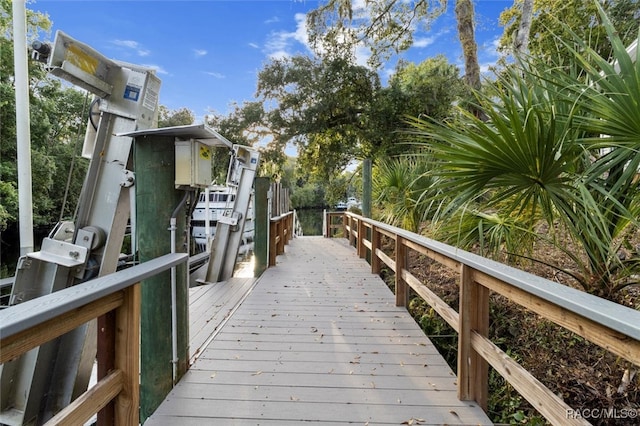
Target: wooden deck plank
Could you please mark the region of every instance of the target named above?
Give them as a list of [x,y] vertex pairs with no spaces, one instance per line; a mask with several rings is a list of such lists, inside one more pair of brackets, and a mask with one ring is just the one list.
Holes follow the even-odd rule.
[[[458,405],[430,405],[427,399],[423,405],[401,405],[394,401],[376,404],[368,403],[329,403],[303,402],[292,399],[288,401],[252,400],[234,400],[232,404],[229,400],[189,399],[187,405],[186,400],[177,398],[163,403],[157,411],[158,415],[166,414],[179,417],[199,417],[205,419],[216,419],[227,425],[227,419],[241,418],[255,421],[258,425],[262,419],[307,422],[335,422],[365,424],[391,424],[398,425],[411,419],[423,419],[420,423],[433,425],[478,424],[478,417],[465,407]],[[177,422],[168,424],[182,424]]]
[[257,374],[257,371],[246,374],[240,374],[236,372],[208,370],[189,370],[179,384],[207,384],[216,385],[220,384],[233,385],[262,386],[283,386],[288,388],[307,387],[319,388],[328,391],[338,388],[351,389],[361,391],[365,389],[372,389],[421,390],[430,389],[450,395],[451,376],[418,378],[408,378],[401,376],[387,376],[384,381],[377,380],[371,376],[332,374],[292,373],[265,373]]
[[251,288],[255,282],[255,278],[233,278],[224,282],[207,284],[195,287],[189,288],[189,350],[191,364],[199,356],[210,337],[221,325]]
[[[239,351],[206,349],[199,358],[211,360],[252,360],[290,362],[308,361],[313,362],[324,362],[327,358],[326,353],[313,351],[299,352],[288,351],[284,352],[266,351],[257,352],[252,350],[247,350]],[[396,358],[400,365],[442,365],[446,364],[443,358],[436,353],[431,354],[411,352],[412,353],[399,354]],[[373,353],[361,353],[356,355],[351,352],[335,352],[331,355],[334,362],[358,364],[378,364],[380,361],[379,354]]]
[[206,347],[187,373],[145,425],[164,425],[229,424],[233,425],[294,424],[309,422],[332,424],[400,424],[414,420],[414,424],[492,424],[476,403],[458,401],[454,374],[408,313],[395,305],[394,296],[380,278],[370,273],[368,264],[357,258],[355,251],[340,240],[306,237],[292,241],[276,266],[266,271],[246,298]]

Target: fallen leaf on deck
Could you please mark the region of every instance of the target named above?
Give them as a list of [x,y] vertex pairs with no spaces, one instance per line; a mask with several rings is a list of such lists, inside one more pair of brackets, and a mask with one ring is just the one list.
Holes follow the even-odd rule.
[[419,425],[423,424],[425,420],[423,419],[417,418],[419,419],[413,418],[409,419],[409,420],[402,422],[402,424],[411,425]]

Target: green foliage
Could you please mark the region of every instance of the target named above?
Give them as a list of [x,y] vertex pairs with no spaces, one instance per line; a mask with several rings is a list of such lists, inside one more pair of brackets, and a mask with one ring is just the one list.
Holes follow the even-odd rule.
[[[599,17],[597,6],[593,0],[534,0],[534,13],[531,26],[529,50],[531,55],[543,59],[548,59],[559,56],[566,57],[572,56],[569,50],[560,40],[570,41],[574,40],[573,34],[577,35],[581,40],[587,40],[593,49],[602,57],[609,58],[611,53],[611,47],[603,21]],[[599,2],[611,19],[624,44],[628,44],[637,36],[638,22],[638,17],[640,13],[640,3],[636,0],[615,0]],[[522,0],[516,0],[512,6],[501,13],[500,20],[505,27],[501,40],[501,47],[509,52],[513,42],[520,20],[522,6]]]
[[343,170],[353,158],[361,158],[363,153],[372,151],[368,145],[369,128],[365,124],[365,115],[379,87],[378,75],[363,67],[353,65],[342,59],[323,61],[301,56],[290,58],[272,61],[259,74],[257,93],[263,103],[272,107],[265,112],[263,123],[271,139],[271,146],[281,151],[292,144],[298,147],[300,166],[322,179],[327,179]]
[[445,56],[439,55],[434,58],[430,58],[418,64],[410,63],[401,63],[390,78],[389,89],[397,92],[401,98],[402,115],[415,117],[424,116],[430,117],[436,120],[441,120],[451,116],[453,105],[466,90],[460,76],[460,72],[457,66],[449,63]]
[[435,193],[426,193],[430,188],[434,188],[434,179],[428,172],[432,164],[426,156],[405,156],[379,162],[372,175],[373,197],[377,206],[376,215],[383,221],[409,230],[413,232],[418,232],[422,223],[429,218],[428,214],[432,211]]
[[311,182],[307,182],[300,186],[291,187],[291,202],[292,208],[321,207],[325,205],[325,195],[324,188],[316,183]]
[[[32,165],[33,216],[35,225],[49,225],[56,222],[59,216],[69,216],[76,206],[65,205],[67,181],[72,200],[78,196],[84,177],[84,164],[80,163],[70,173],[70,165],[75,155],[76,142],[84,135],[86,96],[81,92],[71,89],[63,89],[59,80],[46,78],[42,64],[30,60],[29,65],[31,159]],[[15,191],[17,187],[15,104],[11,10],[11,2],[3,1],[0,5],[2,9],[0,16],[0,26],[3,36],[0,40],[0,130],[0,183],[3,201],[0,211],[0,229],[14,225],[18,215]],[[27,10],[28,41],[34,40],[43,32],[48,32],[50,28],[48,17],[40,13]]]
[[332,57],[349,58],[355,50],[356,43],[363,43],[370,49],[372,54],[369,59],[370,66],[377,69],[391,54],[407,50],[413,43],[413,30],[428,28],[431,22],[445,10],[446,1],[442,0],[430,1],[426,0],[412,1],[390,0],[379,0],[367,1],[364,7],[353,9],[356,4],[350,0],[332,0],[307,15],[310,41],[319,53]]
[[9,182],[0,181],[0,199],[2,199],[2,204],[0,204],[0,232],[5,231],[9,222],[16,222],[15,212],[17,212],[18,200],[18,196],[17,189],[13,183]]
[[195,120],[195,117],[192,111],[187,108],[181,108],[177,110],[170,110],[166,107],[161,105],[159,108],[158,127],[161,128],[165,127],[169,127],[194,124]]
[[[398,129],[404,127],[407,115],[427,115],[441,120],[452,113],[452,106],[465,92],[457,68],[442,57],[427,60],[420,64],[401,64],[391,78],[389,87],[381,88],[377,76],[365,68],[353,65],[342,59],[320,61],[305,57],[295,57],[289,59],[277,60],[267,65],[259,75],[258,93],[264,104],[272,107],[255,115],[263,126],[253,132],[259,133],[261,140],[269,140],[263,150],[270,163],[263,162],[261,173],[271,176],[280,174],[279,166],[284,160],[283,149],[294,144],[298,150],[298,166],[305,174],[328,182],[338,175],[355,159],[387,157],[407,152],[408,145],[399,145]],[[343,192],[335,201],[345,197]]]
[[[444,124],[418,119],[414,121],[416,138],[430,149],[437,161],[433,170],[445,204],[437,219],[451,222],[451,217],[469,210],[477,222],[476,227],[495,248],[504,243],[513,250],[519,246],[508,242],[520,239],[507,236],[510,231],[535,235],[535,228],[540,218],[544,219],[552,230],[558,221],[582,251],[577,253],[558,243],[557,247],[580,266],[580,272],[572,274],[587,291],[606,296],[633,282],[630,277],[639,272],[637,254],[626,260],[620,261],[621,240],[631,225],[635,226],[639,209],[636,173],[640,164],[637,154],[640,131],[640,60],[634,64],[603,12],[601,18],[612,44],[616,65],[611,64],[577,36],[565,45],[572,56],[560,65],[550,67],[548,62],[532,59],[522,66],[508,69],[485,95],[478,93],[478,104],[488,117],[487,122],[461,109],[458,119]],[[453,235],[454,239],[471,242],[468,223]],[[534,238],[520,240],[532,244]],[[531,250],[521,243],[520,250]],[[491,219],[492,226],[486,227],[487,219]],[[425,191],[433,192],[431,185]]]
[[[235,144],[251,146],[256,146],[262,136],[260,129],[256,130],[260,122],[262,115],[262,108],[261,104],[255,103],[246,103],[241,106],[236,104],[233,105],[233,111],[226,116],[215,113],[209,114],[206,118],[206,124],[214,129],[225,138]],[[229,151],[225,148],[222,148],[213,150],[212,173],[214,181],[221,183],[225,181],[229,162]],[[280,169],[281,158],[275,161],[271,156],[274,151],[266,149],[261,152],[260,166],[258,172],[260,176],[276,176]],[[271,170],[274,164],[278,164],[275,170]]]

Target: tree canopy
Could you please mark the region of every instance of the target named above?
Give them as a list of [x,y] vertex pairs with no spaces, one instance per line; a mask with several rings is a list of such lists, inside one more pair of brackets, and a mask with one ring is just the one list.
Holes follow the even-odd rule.
[[[601,3],[602,7],[614,26],[623,43],[628,44],[638,36],[638,20],[640,16],[640,3],[636,0],[615,0],[600,2],[596,2],[592,0],[533,0],[533,15],[531,25],[529,41],[529,51],[530,55],[549,60],[553,57],[568,57],[572,54],[560,40],[574,40],[574,35],[583,40],[587,40],[591,46],[600,55],[608,59],[612,52],[611,45],[602,20],[598,12],[597,3]],[[521,19],[523,0],[515,0],[513,6],[502,12],[500,19],[505,28],[501,41],[501,46],[505,51],[510,51]]]
[[274,60],[259,73],[257,95],[262,103],[273,107],[265,111],[264,126],[269,129],[273,144],[283,150],[289,143],[299,147],[300,166],[316,174],[326,177],[342,169],[354,158],[362,158],[363,152],[370,151],[368,130],[364,122],[364,114],[369,110],[371,102],[380,86],[378,75],[365,67],[354,65],[344,59],[339,58],[326,61],[303,56]]
[[[358,42],[370,49],[369,65],[376,70],[393,52],[397,53],[408,49],[413,43],[414,29],[428,29],[431,22],[446,9],[446,0],[419,0],[415,1],[385,0],[367,1],[364,5],[348,0],[328,0],[326,4],[309,13],[307,18],[310,40],[320,54],[353,58]],[[354,9],[354,5],[362,6]]]
[[[48,78],[41,64],[31,61],[29,65],[29,83],[31,126],[33,201],[34,225],[50,224],[62,216],[68,217],[76,206],[66,203],[67,190],[78,193],[82,184],[85,165],[74,160],[78,140],[84,136],[84,121],[82,113],[86,110],[86,96],[79,91],[64,89],[57,79]],[[0,208],[0,231],[17,220],[17,184],[14,69],[13,60],[13,33],[10,1],[2,0],[0,4],[0,30],[3,36],[0,40],[0,131]],[[27,38],[34,41],[41,33],[49,31],[51,23],[46,15],[27,10]]]

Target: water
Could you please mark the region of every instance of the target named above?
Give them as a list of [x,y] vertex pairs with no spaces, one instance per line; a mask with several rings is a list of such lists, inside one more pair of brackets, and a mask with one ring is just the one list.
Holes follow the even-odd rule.
[[323,233],[322,227],[323,219],[322,217],[323,211],[322,209],[301,209],[296,211],[299,220],[301,224],[304,236],[322,235]]

